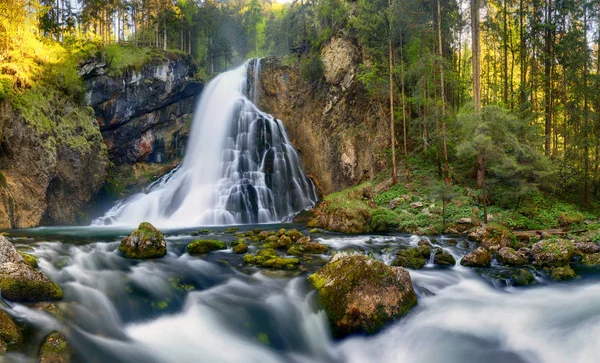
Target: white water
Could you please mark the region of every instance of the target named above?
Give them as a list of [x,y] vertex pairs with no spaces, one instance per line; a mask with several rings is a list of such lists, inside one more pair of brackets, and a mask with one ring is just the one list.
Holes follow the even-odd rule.
[[[596,276],[569,283],[544,283],[530,288],[496,287],[482,279],[474,270],[457,265],[453,268],[409,270],[420,302],[411,313],[374,336],[355,336],[339,341],[331,339],[325,315],[316,305],[314,293],[306,284],[304,276],[291,279],[267,273],[243,274],[216,261],[232,254],[217,251],[214,263],[182,253],[188,241],[169,239],[169,254],[160,260],[133,262],[116,253],[118,242],[76,246],[56,242],[39,244],[32,253],[39,257],[41,268],[60,284],[65,292],[65,302],[58,304],[66,314],[66,321],[51,316],[27,305],[11,304],[10,313],[40,330],[39,340],[52,329],[66,333],[83,362],[107,362],[304,362],[461,363],[466,362],[509,363],[594,363],[600,355],[600,285]],[[380,250],[384,260],[389,260],[400,245],[414,245],[415,237],[354,237],[332,236],[321,241],[342,248],[350,246],[364,250]],[[173,291],[173,277],[196,285],[195,292]],[[169,301],[169,309],[158,314],[146,307],[153,301]],[[444,246],[446,250],[460,259],[466,249]],[[69,259],[61,269],[54,266],[65,256]],[[257,339],[258,334],[264,334],[268,341]]]
[[[134,226],[143,221],[148,221],[161,228],[174,228],[198,226],[278,222],[293,214],[314,205],[317,199],[314,185],[303,173],[298,155],[289,140],[282,123],[260,110],[247,98],[248,93],[256,101],[259,92],[255,84],[259,81],[260,61],[254,61],[218,76],[207,85],[199,101],[195,112],[190,136],[183,163],[177,170],[152,185],[146,193],[138,194],[112,208],[102,217],[94,221],[93,225],[113,225]],[[254,82],[250,83],[247,76],[250,65],[255,68]]]

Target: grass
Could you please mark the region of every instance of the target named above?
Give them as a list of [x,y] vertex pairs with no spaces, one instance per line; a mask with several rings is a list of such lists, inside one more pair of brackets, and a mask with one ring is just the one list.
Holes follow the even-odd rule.
[[104,50],[106,57],[109,71],[107,72],[112,76],[117,76],[122,74],[129,70],[139,71],[146,65],[182,57],[190,57],[187,53],[181,52],[177,50],[170,50],[165,51],[152,47],[143,47],[123,46],[116,44],[113,44],[104,46]]

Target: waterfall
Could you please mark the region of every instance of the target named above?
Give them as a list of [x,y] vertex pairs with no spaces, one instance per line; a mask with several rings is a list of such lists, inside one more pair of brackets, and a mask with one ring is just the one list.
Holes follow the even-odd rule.
[[[312,182],[303,172],[297,152],[291,144],[281,121],[262,111],[248,98],[257,99],[260,64],[258,60],[247,62],[237,69],[220,74],[207,85],[201,96],[196,108],[190,135],[183,162],[176,170],[154,183],[145,191],[117,204],[102,217],[95,220],[93,225],[136,225],[144,220],[161,227],[177,228],[204,225],[250,224],[278,222],[304,209],[310,208],[317,200],[316,190]],[[251,82],[248,78],[248,69],[254,66],[255,76]]]

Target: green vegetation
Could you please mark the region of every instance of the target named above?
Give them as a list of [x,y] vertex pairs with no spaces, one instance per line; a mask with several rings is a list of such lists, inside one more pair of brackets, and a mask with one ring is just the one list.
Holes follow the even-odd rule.
[[166,242],[162,233],[151,224],[147,222],[143,222],[139,226],[131,235],[123,239],[118,249],[125,254],[127,258],[138,259],[147,259],[163,257],[167,254]]
[[212,251],[218,250],[222,250],[227,249],[225,242],[217,240],[197,240],[187,245],[187,249],[188,253],[193,254],[205,254]]

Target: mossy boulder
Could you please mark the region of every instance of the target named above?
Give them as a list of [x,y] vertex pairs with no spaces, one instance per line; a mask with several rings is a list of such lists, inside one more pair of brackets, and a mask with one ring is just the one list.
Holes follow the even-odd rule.
[[568,265],[574,255],[574,246],[572,242],[564,239],[553,238],[541,241],[534,244],[531,251],[534,266],[541,267],[560,267]]
[[44,340],[39,352],[40,363],[66,363],[71,362],[72,354],[72,349],[66,337],[61,333],[54,331],[49,334]]
[[284,232],[285,236],[289,237],[293,242],[295,242],[304,237],[304,234],[300,232],[295,229],[291,229]]
[[274,236],[268,237],[265,241],[264,248],[286,249],[290,246],[292,245],[292,240],[289,236],[283,235],[279,237]]
[[427,260],[429,260],[431,253],[431,243],[425,239],[423,239],[418,242],[418,247],[423,257]]
[[233,247],[233,252],[237,254],[243,254],[247,252],[248,250],[248,245],[245,243],[239,243]]
[[23,337],[21,332],[13,320],[4,310],[0,310],[0,349],[5,348],[2,350],[8,351],[12,350],[21,346],[23,342]]
[[400,266],[413,269],[419,269],[425,266],[427,262],[426,258],[422,255],[424,254],[419,247],[411,247],[413,248],[402,249],[398,251],[395,258],[392,263],[392,266]]
[[266,268],[281,269],[294,269],[299,265],[300,261],[296,258],[281,258],[275,250],[270,248],[266,248],[259,251],[255,254],[246,254],[243,259],[244,263],[257,266]]
[[124,238],[119,246],[119,250],[124,253],[127,258],[136,259],[147,259],[163,257],[167,254],[166,242],[162,233],[151,224],[147,222],[143,222],[139,226],[130,236]]
[[516,251],[509,247],[503,247],[498,251],[497,256],[498,261],[503,264],[509,266],[524,266],[529,264],[529,257],[520,251]]
[[23,261],[23,257],[10,241],[3,236],[0,236],[0,265],[9,262],[15,263]]
[[338,253],[323,267],[307,279],[318,291],[318,298],[327,315],[334,337],[341,337],[354,333],[364,332],[373,334],[383,327],[388,321],[401,317],[410,311],[417,303],[417,299],[409,273],[403,267],[391,267],[381,262],[363,255]]
[[512,274],[511,275],[511,279],[513,283],[514,286],[527,286],[535,283],[535,276],[529,270],[525,269],[518,269]]
[[27,263],[34,268],[37,268],[38,266],[38,258],[30,254],[20,251],[19,252],[26,263]]
[[221,250],[227,249],[225,242],[217,240],[196,240],[187,245],[187,252],[193,255],[204,254],[208,253],[212,251]]
[[316,242],[308,241],[310,242],[305,242],[292,245],[288,249],[286,254],[296,256],[301,256],[305,254],[324,254],[328,252],[328,246]]
[[551,270],[551,276],[552,280],[557,281],[568,281],[573,279],[577,277],[577,276],[574,270],[569,266],[564,266],[560,267],[556,267]]
[[0,289],[2,297],[8,300],[20,302],[50,301],[61,300],[64,295],[60,287],[49,279],[43,272],[36,270],[24,261],[16,263],[10,262],[0,265]]
[[575,252],[578,254],[591,254],[598,253],[600,250],[597,244],[592,242],[578,242],[574,244]]
[[453,266],[457,263],[456,262],[455,258],[449,253],[441,249],[439,249],[435,252],[434,259],[434,263],[441,266]]
[[491,263],[492,259],[492,255],[483,247],[479,247],[476,249],[468,253],[461,259],[460,264],[464,266],[471,267],[489,267]]
[[596,253],[592,254],[587,254],[583,256],[582,262],[584,265],[593,266],[600,265],[600,253]]

